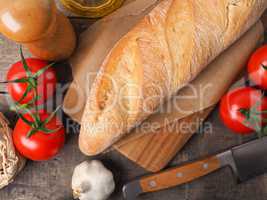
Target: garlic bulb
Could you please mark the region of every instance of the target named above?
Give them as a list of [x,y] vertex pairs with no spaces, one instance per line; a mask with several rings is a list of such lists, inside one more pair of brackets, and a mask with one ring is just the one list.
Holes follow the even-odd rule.
[[114,190],[115,188],[115,184],[114,180],[113,175],[109,170],[105,168],[103,164],[99,161],[95,160],[91,161],[85,161],[77,166],[75,167],[72,179],[72,186],[74,198],[78,198],[81,200],[106,200]]

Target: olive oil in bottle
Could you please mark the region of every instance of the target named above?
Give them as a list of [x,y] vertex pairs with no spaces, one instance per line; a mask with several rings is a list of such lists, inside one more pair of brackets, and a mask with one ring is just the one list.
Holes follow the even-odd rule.
[[82,17],[95,18],[103,17],[103,16],[107,15],[115,10],[121,6],[124,0],[60,0],[61,4],[69,11],[73,13],[74,15]]

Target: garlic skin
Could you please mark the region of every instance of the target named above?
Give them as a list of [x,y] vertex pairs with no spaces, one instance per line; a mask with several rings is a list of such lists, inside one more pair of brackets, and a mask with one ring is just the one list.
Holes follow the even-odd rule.
[[115,188],[115,184],[113,176],[113,174],[107,169],[104,166],[101,162],[96,160],[91,160],[93,161],[85,161],[75,167],[72,178],[72,186],[74,198],[78,198],[81,200],[106,200],[114,190]]

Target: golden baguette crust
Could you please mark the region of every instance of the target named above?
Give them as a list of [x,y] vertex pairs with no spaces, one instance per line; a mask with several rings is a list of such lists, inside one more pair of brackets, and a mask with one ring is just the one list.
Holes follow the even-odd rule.
[[116,44],[104,61],[92,87],[90,93],[82,119],[79,145],[82,152],[88,155],[94,155],[102,152],[145,119],[156,110],[158,106],[190,81],[219,54],[228,47],[253,25],[260,17],[267,6],[267,1],[263,0],[166,0],[161,2]]

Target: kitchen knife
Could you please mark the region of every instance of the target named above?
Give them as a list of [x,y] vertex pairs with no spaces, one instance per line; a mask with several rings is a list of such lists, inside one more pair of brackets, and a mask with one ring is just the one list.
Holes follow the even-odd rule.
[[123,193],[124,197],[128,200],[133,200],[137,198],[137,196],[143,193],[153,192],[184,184],[192,181],[198,178],[211,173],[223,167],[230,166],[240,181],[245,181],[256,176],[267,172],[267,137],[263,137],[265,138],[258,139],[233,148],[222,153],[188,164],[179,167],[175,167],[159,173],[141,178],[127,184],[123,188]]

